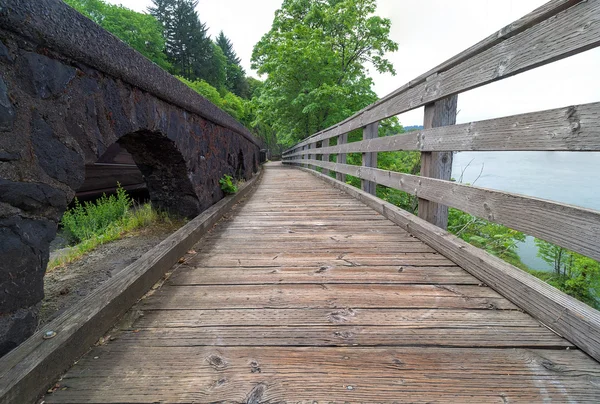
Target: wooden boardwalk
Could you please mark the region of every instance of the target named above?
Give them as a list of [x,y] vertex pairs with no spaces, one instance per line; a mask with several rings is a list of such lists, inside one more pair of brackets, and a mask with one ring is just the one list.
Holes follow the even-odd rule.
[[47,403],[264,402],[548,402],[600,402],[600,365],[443,256],[358,201],[302,171],[270,163],[256,192],[199,242],[184,264],[179,266],[165,284],[134,307],[120,329],[107,343],[94,348],[67,372],[55,392],[44,397]]

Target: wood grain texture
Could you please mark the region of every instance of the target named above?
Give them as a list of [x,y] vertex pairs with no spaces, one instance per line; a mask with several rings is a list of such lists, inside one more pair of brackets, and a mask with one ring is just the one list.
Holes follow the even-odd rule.
[[467,310],[463,309],[451,310],[425,309],[354,309],[350,308],[340,309],[273,309],[263,308],[251,310],[223,309],[161,310],[146,311],[135,323],[135,327],[140,328],[208,327],[225,326],[283,326],[287,327],[302,326],[348,325],[367,326],[389,326],[411,328],[491,328],[498,327],[529,328],[541,325],[529,315],[520,311],[498,310]]
[[379,184],[408,192],[421,198],[444,204],[493,222],[502,224],[511,228],[556,244],[600,261],[600,212],[593,210],[526,196],[465,185],[458,183],[434,179],[377,169],[323,162],[317,162],[316,166],[326,166],[330,169],[373,181]]
[[[58,383],[56,391],[45,396],[46,403],[265,402],[537,402],[547,400],[593,401],[600,396],[600,365],[487,286],[452,263],[442,266],[421,265],[433,256],[428,247],[398,226],[364,226],[357,223],[382,222],[383,212],[365,212],[363,203],[300,170],[273,164],[267,166],[261,184],[249,200],[238,205],[186,254],[185,260],[164,284],[137,304],[107,340],[77,362]],[[330,220],[325,233],[318,221],[339,216],[349,208],[355,212],[349,225],[341,219]],[[290,224],[280,225],[281,220],[301,221],[312,215],[311,224],[289,233]],[[410,255],[419,265],[397,265],[394,261]],[[257,263],[250,266],[228,265],[233,260]],[[357,260],[374,261],[367,265],[357,265]],[[244,220],[253,222],[244,228]]]
[[[457,94],[437,101],[433,103],[426,105],[424,111],[424,129],[454,125],[456,121],[457,107]],[[450,180],[452,173],[452,152],[421,152],[421,167],[420,176],[444,180]],[[448,219],[448,206],[426,199],[419,198],[418,211],[418,216],[423,219],[443,229],[447,229]]]
[[[363,140],[378,138],[378,131],[379,123],[375,122],[363,128]],[[372,167],[377,168],[377,153],[371,152],[363,152],[362,155],[362,165],[366,167]],[[361,188],[362,190],[376,196],[376,183],[371,181],[361,180]]]
[[[342,134],[337,137],[337,145],[342,145],[347,144],[348,137],[347,133],[343,134]],[[345,164],[347,160],[346,154],[344,153],[338,153],[336,158],[336,162],[339,164]],[[337,180],[344,182],[345,182],[346,179],[345,174],[337,172],[336,171],[336,176]]]
[[600,46],[600,4],[595,0],[578,2],[555,2],[542,12],[534,11],[531,19],[524,17],[525,22],[521,24],[507,36],[503,36],[502,31],[498,33],[500,41],[491,39],[481,46],[458,57],[455,61],[429,72],[426,78],[419,77],[378,102],[366,108],[348,119],[310,137],[299,144],[318,141],[352,131],[373,122],[379,121],[458,93],[518,74],[557,60]]
[[[379,152],[404,150],[429,151],[600,151],[600,103],[590,103],[530,113],[437,128],[418,130],[396,135],[349,143],[344,145],[327,147],[320,151],[324,153]],[[290,154],[288,158],[299,156],[301,152]]]
[[[321,143],[321,148],[325,148],[329,146],[330,140],[328,139],[324,139]],[[329,162],[330,160],[330,155],[328,154],[321,154],[321,159],[324,161]],[[326,169],[325,169],[321,172],[325,175],[329,175],[329,171]]]
[[154,347],[112,343],[106,346],[95,348],[92,355],[85,356],[59,384],[68,387],[45,397],[46,403],[85,403],[218,402],[244,403],[291,402],[362,402],[393,403],[457,402],[464,403],[551,402],[598,402],[600,394],[597,386],[600,374],[597,364],[577,350],[454,348],[342,347]]
[[600,312],[527,273],[465,242],[451,234],[393,205],[367,194],[360,190],[310,170],[309,172],[333,186],[346,192],[379,212],[401,227],[414,234],[444,255],[449,257],[467,271],[490,286],[524,310],[575,344],[595,359],[600,361]]

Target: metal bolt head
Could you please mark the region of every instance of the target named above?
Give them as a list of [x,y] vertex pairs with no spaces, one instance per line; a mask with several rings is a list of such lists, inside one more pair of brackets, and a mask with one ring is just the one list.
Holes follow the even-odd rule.
[[56,336],[58,334],[54,331],[51,330],[47,331],[46,331],[43,336],[43,339],[50,339]]

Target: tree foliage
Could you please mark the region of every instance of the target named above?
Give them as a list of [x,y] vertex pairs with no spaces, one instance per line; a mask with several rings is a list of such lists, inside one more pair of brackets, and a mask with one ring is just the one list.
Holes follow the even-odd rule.
[[284,0],[280,10],[276,12],[272,27],[254,47],[252,59],[253,66],[259,73],[268,75],[263,90],[257,100],[258,119],[271,125],[278,133],[282,142],[292,144],[345,118],[376,100],[377,96],[371,88],[372,82],[365,65],[369,64],[380,72],[395,73],[392,65],[385,57],[385,53],[397,50],[397,44],[389,39],[391,21],[373,15],[376,8],[375,0]]
[[162,29],[160,24],[153,16],[136,12],[122,6],[112,5],[106,3],[100,0],[65,0],[66,3],[104,28],[155,63],[168,71],[171,67],[165,53],[165,41],[162,35]]
[[198,0],[152,0],[153,6],[147,9],[162,25],[164,37],[166,41],[166,53],[169,60],[173,65],[175,73],[190,79],[203,79],[215,87],[219,88],[219,75],[214,73],[215,63],[214,46],[207,32],[208,28],[200,20],[196,9]]
[[224,35],[223,31],[221,31],[215,42],[222,51],[226,58],[225,75],[225,85],[227,90],[243,98],[250,98],[250,92],[249,85],[245,76],[245,72],[241,65],[241,61],[234,50],[231,41]]
[[568,294],[592,306],[600,309],[600,263],[594,260],[543,240],[535,239],[535,243],[538,248],[538,256],[553,267],[554,272],[546,276],[544,280]]

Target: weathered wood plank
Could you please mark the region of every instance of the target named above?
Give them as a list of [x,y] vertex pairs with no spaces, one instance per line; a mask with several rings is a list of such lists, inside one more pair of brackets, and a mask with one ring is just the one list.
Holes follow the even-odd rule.
[[201,307],[206,309],[283,308],[435,308],[505,309],[514,310],[515,306],[489,288],[469,285],[435,286],[431,285],[337,284],[300,284],[284,285],[246,285],[226,286],[222,285],[200,286],[172,286],[158,290],[151,298],[142,302],[141,309],[146,310],[196,309]]
[[509,349],[413,348],[361,348],[225,347],[142,347],[110,345],[93,349],[95,354],[84,357],[59,384],[69,387],[46,397],[46,403],[119,402],[143,403],[160,402],[286,402],[292,400],[306,402],[460,402],[483,403],[564,401],[569,402],[594,402],[600,399],[598,365],[578,350]]
[[467,52],[468,57],[457,64],[452,63],[440,71],[434,70],[425,80],[419,79],[415,85],[410,83],[374,105],[368,107],[347,120],[314,135],[299,144],[318,141],[336,136],[427,104],[451,95],[494,82],[593,48],[600,45],[600,25],[598,21],[600,13],[600,4],[596,0],[583,2],[555,4],[559,7],[542,14],[542,19],[536,19],[533,26],[525,24],[525,29],[489,46],[482,46],[479,51],[473,53]]
[[512,348],[575,348],[572,344],[540,325],[515,328],[511,327],[467,328],[416,328],[388,326],[365,326],[343,325],[285,327],[270,325],[269,326],[181,327],[163,329],[149,328],[142,329],[136,328],[122,332],[119,336],[120,344],[131,344],[137,346],[168,347],[225,346],[271,346],[276,347],[289,346],[338,347],[359,345],[363,347],[387,346],[394,347],[446,347],[497,348],[501,347]]
[[[378,131],[379,123],[375,122],[363,128],[363,140],[378,138]],[[377,168],[377,153],[371,152],[362,153],[362,165],[366,167],[372,167]],[[361,180],[361,188],[362,190],[376,196],[376,183],[369,181]]]
[[370,326],[390,326],[412,328],[480,328],[511,327],[517,330],[522,327],[529,328],[541,325],[529,315],[519,311],[501,310],[462,310],[412,309],[303,309],[224,309],[202,310],[197,309],[183,310],[157,310],[147,311],[135,321],[133,328],[209,327],[214,326],[312,326],[338,324]]
[[453,262],[442,256],[436,256],[432,254],[429,256],[424,256],[425,253],[408,253],[390,258],[380,258],[378,253],[371,257],[345,257],[343,253],[331,256],[318,256],[314,257],[305,255],[300,258],[291,257],[289,256],[277,257],[277,254],[273,254],[269,257],[233,256],[229,254],[202,256],[202,265],[206,267],[239,267],[248,268],[253,267],[276,268],[284,266],[292,266],[318,268],[325,266],[452,266]]
[[[337,138],[337,145],[342,145],[347,144],[348,140],[348,136],[347,133],[343,133],[345,134],[340,134]],[[338,153],[336,158],[336,162],[340,164],[345,164],[347,160],[347,157],[345,153]],[[336,172],[336,176],[337,180],[344,182],[346,178],[345,174]]]
[[198,261],[193,259],[186,262],[185,267],[181,267],[169,280],[169,285],[184,286],[213,285],[249,285],[310,283],[327,284],[347,283],[366,284],[448,284],[479,285],[481,282],[458,266],[442,267],[424,267],[402,266],[380,267],[332,267],[324,265],[316,269],[303,267],[257,268],[210,268],[200,267]]
[[[457,105],[457,94],[437,101],[431,104],[425,105],[424,118],[424,129],[454,125],[456,121]],[[452,151],[448,152],[421,152],[421,165],[420,176],[425,177],[434,178],[442,180],[450,180],[452,172]],[[446,229],[448,222],[448,207],[430,200],[419,198],[418,211],[418,216],[423,219],[441,228]]]
[[379,184],[402,190],[422,198],[450,206],[490,221],[502,224],[530,235],[546,240],[600,261],[600,212],[561,203],[499,191],[492,190],[445,181],[376,169],[331,163],[317,162],[319,164],[327,165],[330,169],[373,181]]
[[[321,143],[321,148],[325,148],[329,146],[330,140],[328,139],[324,139]],[[328,154],[321,154],[321,157],[323,161],[329,162],[330,160],[330,155]],[[329,170],[325,169],[321,172],[325,175],[329,175]]]
[[346,184],[310,171],[314,175],[353,196],[384,215],[449,258],[539,320],[547,325],[596,359],[600,361],[600,312],[594,309],[521,270],[465,242],[449,233],[430,224],[409,213]]
[[412,131],[407,133],[324,148],[322,153],[378,152],[404,150],[435,151],[600,151],[600,103],[591,103],[511,116],[444,127]]

